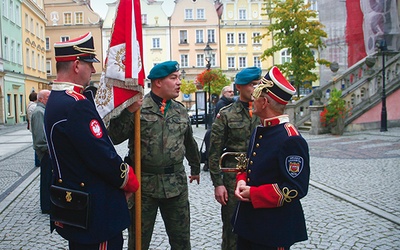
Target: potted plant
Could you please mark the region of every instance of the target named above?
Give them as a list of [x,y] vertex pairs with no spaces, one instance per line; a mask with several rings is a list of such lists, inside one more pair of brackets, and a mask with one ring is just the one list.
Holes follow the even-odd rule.
[[324,109],[320,115],[320,119],[323,127],[329,127],[331,134],[338,135],[342,135],[344,131],[344,120],[346,115],[348,111],[346,107],[346,102],[341,97],[342,91],[337,89],[333,89],[330,94],[327,105],[325,105]]

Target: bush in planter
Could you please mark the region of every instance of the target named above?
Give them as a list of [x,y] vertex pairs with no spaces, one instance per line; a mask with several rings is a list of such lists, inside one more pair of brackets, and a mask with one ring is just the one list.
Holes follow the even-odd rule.
[[[348,111],[346,107],[346,101],[341,98],[342,92],[341,90],[333,89],[330,94],[330,99],[329,97],[328,103],[324,108],[320,115],[320,119],[322,124],[322,126],[331,128],[331,133],[338,134],[343,134],[344,124],[344,119]],[[333,133],[332,129],[336,129],[334,128],[338,127],[339,131],[334,131]]]

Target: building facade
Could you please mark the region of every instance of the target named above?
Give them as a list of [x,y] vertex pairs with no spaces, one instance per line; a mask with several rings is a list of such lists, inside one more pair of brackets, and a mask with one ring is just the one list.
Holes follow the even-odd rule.
[[[44,0],[44,7],[46,15],[46,35],[45,39],[46,43],[46,69],[47,77],[50,82],[56,78],[56,63],[53,45],[57,42],[62,41],[67,41],[76,38],[89,32],[91,32],[94,39],[94,47],[95,47],[98,59],[103,63],[102,43],[102,25],[103,21],[98,14],[94,12],[90,6],[90,1],[86,0]],[[96,73],[92,75],[92,81],[94,85],[99,82],[103,66],[102,63],[93,63]]]
[[1,92],[1,103],[3,111],[3,116],[0,123],[10,125],[26,121],[25,120],[25,88],[24,83],[25,79],[23,66],[22,55],[21,9],[22,2],[21,0],[1,1],[1,30],[2,52],[2,57],[4,70],[2,74],[4,75]]
[[22,3],[22,21],[21,25],[22,35],[22,58],[25,77],[25,104],[29,103],[28,97],[31,92],[38,92],[43,89],[49,89],[49,86],[46,73],[45,27],[46,23],[43,1],[31,0],[24,0]]

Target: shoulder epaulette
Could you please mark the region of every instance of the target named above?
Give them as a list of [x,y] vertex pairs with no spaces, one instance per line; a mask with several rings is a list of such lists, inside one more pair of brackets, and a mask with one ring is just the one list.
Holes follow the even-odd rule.
[[234,103],[231,103],[225,106],[220,109],[220,112],[226,109],[231,107]]
[[294,125],[290,123],[286,123],[284,126],[286,130],[289,137],[292,136],[299,136],[300,134],[297,129]]
[[65,93],[69,96],[70,96],[76,100],[77,101],[86,99],[87,98],[83,95],[77,92],[70,90],[66,90]]

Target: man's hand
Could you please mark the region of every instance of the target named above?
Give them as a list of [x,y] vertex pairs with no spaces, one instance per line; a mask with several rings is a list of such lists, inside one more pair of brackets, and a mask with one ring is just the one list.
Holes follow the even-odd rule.
[[237,182],[237,185],[235,191],[235,196],[241,201],[245,201],[249,202],[250,200],[250,186],[247,186],[245,181],[241,180]]
[[140,99],[129,106],[127,108],[128,111],[132,113],[136,112],[141,106],[143,103],[143,98]]
[[215,192],[215,199],[222,205],[226,205],[228,200],[228,193],[224,185],[219,186],[215,187],[214,194]]
[[196,180],[198,185],[200,182],[200,175],[192,175],[194,176],[189,176],[190,182],[191,183],[195,180]]

